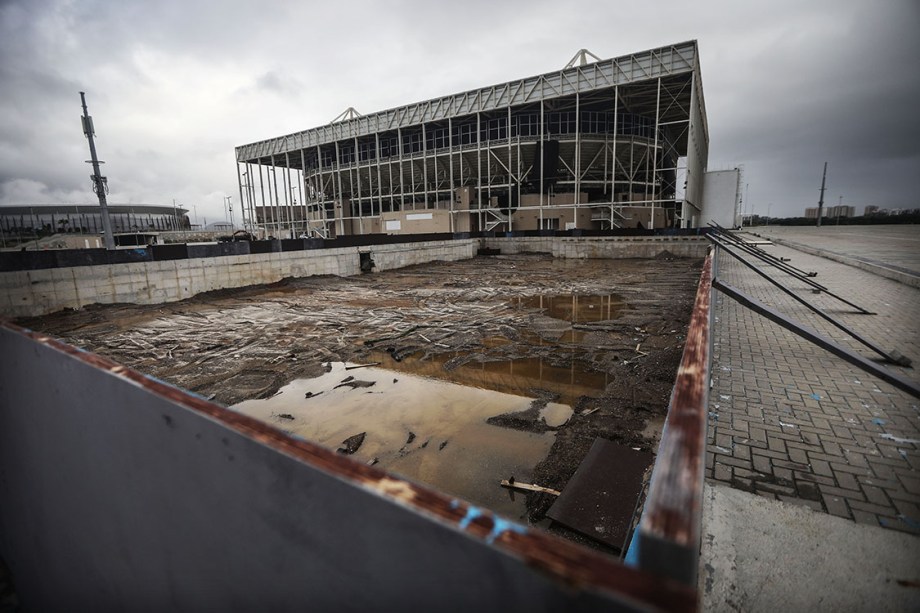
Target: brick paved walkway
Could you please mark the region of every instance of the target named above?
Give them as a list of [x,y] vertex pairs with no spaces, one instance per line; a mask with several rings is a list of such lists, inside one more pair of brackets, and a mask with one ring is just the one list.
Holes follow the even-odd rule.
[[[920,401],[856,368],[717,292],[715,299],[713,371],[708,436],[707,477],[759,495],[802,505],[859,522],[920,534]],[[848,266],[777,245],[765,248],[775,255],[792,258],[793,265],[820,273],[816,280],[840,295],[878,314],[860,315],[829,296],[812,294],[806,285],[774,269],[764,269],[772,276],[882,348],[897,350],[915,361],[912,369],[888,366],[908,378],[920,382],[920,290]],[[811,312],[723,253],[719,261],[719,278],[870,359],[875,354]]]

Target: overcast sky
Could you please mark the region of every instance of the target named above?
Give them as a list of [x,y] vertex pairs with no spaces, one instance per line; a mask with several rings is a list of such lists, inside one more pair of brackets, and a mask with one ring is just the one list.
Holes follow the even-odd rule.
[[750,205],[760,214],[801,215],[805,206],[816,206],[823,162],[829,161],[827,202],[866,206],[920,208],[920,3],[915,0],[722,2],[655,1],[458,1],[415,0],[308,2],[165,0],[0,0],[0,204],[95,203],[89,179],[88,148],[80,126],[80,90],[85,91],[97,134],[97,146],[110,186],[110,203],[196,204],[199,222],[223,217],[223,196],[232,195],[239,215],[234,146],[326,124],[350,105],[365,113],[559,69],[582,47],[605,59],[696,38],[699,43],[710,134],[710,170],[744,165]]

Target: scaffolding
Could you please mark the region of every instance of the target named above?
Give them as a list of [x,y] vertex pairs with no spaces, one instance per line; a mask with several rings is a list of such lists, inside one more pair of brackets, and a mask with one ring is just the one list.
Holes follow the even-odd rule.
[[345,235],[412,231],[405,219],[426,219],[426,230],[444,232],[689,227],[701,225],[702,181],[708,155],[708,133],[696,40],[588,64],[589,51],[580,52],[563,70],[365,115],[350,108],[326,126],[236,147],[240,195],[247,225],[278,237]]

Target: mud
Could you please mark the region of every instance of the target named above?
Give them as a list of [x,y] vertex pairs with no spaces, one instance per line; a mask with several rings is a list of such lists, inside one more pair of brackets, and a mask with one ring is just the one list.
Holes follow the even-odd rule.
[[[561,491],[597,436],[654,452],[682,349],[702,262],[695,260],[557,260],[541,255],[479,257],[460,262],[438,263],[352,278],[322,277],[282,281],[278,284],[208,293],[175,304],[97,306],[18,322],[27,327],[40,330],[227,405],[271,397],[296,380],[322,377],[334,363],[375,364],[393,376],[372,385],[360,368],[349,372],[353,384],[337,389],[300,391],[300,401],[331,393],[368,394],[390,388],[383,383],[411,374],[529,399],[524,406],[495,410],[483,423],[538,437],[553,436],[552,446],[542,460],[521,469],[533,483]],[[526,496],[528,520],[541,523],[551,501],[545,493]],[[355,452],[356,459],[373,451],[374,432],[363,426],[327,443],[337,449],[347,437],[367,431],[367,438]],[[414,428],[398,432],[399,445],[415,448],[426,442]],[[279,410],[273,424],[289,431],[294,411]],[[433,439],[429,447],[441,446],[441,455],[449,452],[456,441]],[[480,433],[484,446],[492,436]]]

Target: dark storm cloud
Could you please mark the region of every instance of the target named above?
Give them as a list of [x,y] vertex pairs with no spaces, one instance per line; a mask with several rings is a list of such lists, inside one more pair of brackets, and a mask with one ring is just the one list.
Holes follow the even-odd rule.
[[86,145],[79,124],[79,90],[86,91],[115,201],[171,202],[173,196],[215,216],[222,208],[222,195],[236,193],[233,146],[325,124],[350,105],[365,113],[561,68],[580,47],[607,58],[694,38],[699,41],[711,140],[710,167],[717,168],[743,164],[752,202],[759,212],[795,214],[816,201],[822,163],[827,159],[833,194],[848,203],[919,207],[912,178],[920,170],[919,129],[913,108],[920,97],[917,69],[920,22],[915,2],[822,1],[812,2],[590,2],[564,6],[556,2],[496,2],[475,0],[461,4],[412,0],[388,2],[280,3],[175,1],[23,0],[0,4],[0,204],[39,198],[61,201],[90,201]]
[[918,57],[918,9],[911,3],[857,3],[842,7],[822,6],[808,15],[791,11],[786,24],[754,24],[748,45],[738,43],[737,54],[721,64],[724,72],[713,76],[711,56],[704,69],[713,145],[711,163],[744,163],[753,206],[764,214],[770,201],[774,203],[772,213],[801,214],[803,207],[816,205],[824,160],[829,162],[829,182],[835,195],[858,207],[868,204],[895,207],[920,206],[903,170],[912,164],[920,171],[920,126],[913,111],[920,92],[920,80],[911,77]]

